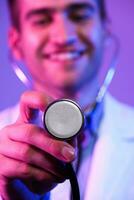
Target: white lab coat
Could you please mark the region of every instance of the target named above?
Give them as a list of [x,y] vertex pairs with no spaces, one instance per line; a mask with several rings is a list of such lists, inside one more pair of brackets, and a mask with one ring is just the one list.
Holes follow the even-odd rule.
[[[98,139],[94,147],[93,154],[88,153],[88,149],[83,160],[78,177],[81,193],[81,200],[134,200],[134,110],[130,107],[120,103],[114,99],[111,95],[107,94],[105,99],[105,103],[104,107],[105,113],[100,126],[98,134]],[[51,200],[69,200],[70,192],[70,185],[69,181],[65,181],[64,183],[60,184],[55,188],[51,192]],[[0,114],[0,128],[4,127],[5,125],[13,123],[17,119],[19,107],[18,105],[8,109]]]

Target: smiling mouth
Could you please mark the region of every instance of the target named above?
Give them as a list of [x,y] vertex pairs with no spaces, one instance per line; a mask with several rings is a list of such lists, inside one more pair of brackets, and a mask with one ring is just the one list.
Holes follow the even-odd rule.
[[81,57],[85,52],[85,50],[80,50],[78,51],[72,51],[62,52],[58,52],[47,54],[45,54],[45,58],[48,59],[52,60],[53,61],[68,61],[75,60]]

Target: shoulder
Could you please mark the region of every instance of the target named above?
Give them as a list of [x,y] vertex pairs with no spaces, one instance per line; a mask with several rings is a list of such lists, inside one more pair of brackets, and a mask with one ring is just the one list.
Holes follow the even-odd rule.
[[114,121],[115,120],[119,120],[123,122],[125,122],[125,124],[130,123],[128,124],[133,123],[134,119],[134,107],[128,105],[121,102],[120,102],[111,95],[109,93],[106,97],[105,106],[106,112],[109,112],[107,113],[109,116],[110,114]]
[[16,121],[17,118],[19,113],[19,105],[18,104],[12,107],[10,107],[0,112],[0,129],[7,125],[8,125]]
[[113,115],[115,115],[116,114],[118,118],[126,121],[128,120],[126,119],[129,119],[129,123],[133,118],[134,121],[134,107],[128,105],[119,101],[116,99],[110,94],[109,93],[106,97],[105,102],[105,107],[106,111],[108,111]]
[[129,137],[130,135],[134,137],[134,108],[121,102],[120,102],[113,97],[113,96],[109,94],[106,96],[105,103],[105,120],[111,127],[115,127],[115,132],[119,131],[123,134],[122,135]]

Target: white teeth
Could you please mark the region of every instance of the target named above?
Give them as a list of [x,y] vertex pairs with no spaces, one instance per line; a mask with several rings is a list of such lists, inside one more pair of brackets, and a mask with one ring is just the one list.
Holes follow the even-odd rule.
[[70,53],[63,53],[53,54],[49,57],[53,60],[62,60],[60,61],[67,60],[71,60],[76,58],[79,57],[80,54],[77,52],[72,52]]

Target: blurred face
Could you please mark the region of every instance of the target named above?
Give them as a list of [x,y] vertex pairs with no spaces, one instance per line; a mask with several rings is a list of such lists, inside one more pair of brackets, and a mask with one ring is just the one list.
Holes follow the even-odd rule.
[[34,84],[39,86],[42,88],[62,90],[78,90],[86,84],[90,83],[97,74],[101,61],[103,49],[103,40],[104,32],[102,23],[100,18],[98,5],[96,0],[37,0],[39,1],[31,0],[19,0],[20,16],[20,31],[14,30],[12,36],[10,37],[10,41],[13,51],[17,51],[17,55],[25,62],[33,78]]

